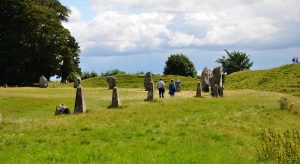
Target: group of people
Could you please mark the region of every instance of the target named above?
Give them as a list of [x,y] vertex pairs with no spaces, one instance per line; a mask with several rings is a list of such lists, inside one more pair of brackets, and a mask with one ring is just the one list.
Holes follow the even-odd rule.
[[294,57],[292,60],[293,64],[299,63],[298,62],[298,57]]
[[[165,88],[165,84],[162,80],[161,78],[158,82],[159,97],[162,98],[164,98]],[[176,86],[173,79],[172,79],[168,86],[169,90],[169,92],[170,96],[174,96],[176,91]]]

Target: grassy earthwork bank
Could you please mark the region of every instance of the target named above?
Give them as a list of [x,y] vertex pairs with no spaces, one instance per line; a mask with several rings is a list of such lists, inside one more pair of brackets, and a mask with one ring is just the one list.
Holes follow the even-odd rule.
[[[206,93],[203,98],[194,98],[195,91],[185,91],[178,93],[171,99],[167,94],[165,99],[160,100],[156,98],[154,102],[144,102],[147,93],[141,88],[120,88],[120,96],[123,107],[115,110],[107,109],[111,101],[111,90],[106,89],[106,84],[104,88],[85,88],[86,101],[89,112],[77,115],[54,116],[54,109],[57,104],[64,103],[73,111],[76,91],[72,88],[0,88],[0,112],[3,118],[3,122],[0,126],[0,163],[116,163],[243,163],[254,163],[258,160],[256,149],[261,147],[259,136],[262,130],[271,128],[281,132],[287,129],[300,129],[300,116],[299,112],[300,102],[300,97],[279,93],[264,91],[242,90],[225,90],[225,98],[212,98]],[[279,110],[278,101],[282,97],[286,97],[289,101],[295,103],[293,111]],[[82,85],[88,85],[85,80]]]
[[230,89],[252,89],[259,90],[272,91],[286,93],[297,96],[300,96],[300,64],[293,64],[289,65],[285,65],[280,67],[266,70],[248,71],[244,71],[233,73],[226,77],[225,88]]

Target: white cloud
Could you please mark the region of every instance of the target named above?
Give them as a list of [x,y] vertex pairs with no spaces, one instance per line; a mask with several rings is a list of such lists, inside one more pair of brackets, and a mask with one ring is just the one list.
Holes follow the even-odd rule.
[[83,51],[96,47],[109,49],[114,53],[120,53],[133,51],[154,50],[156,49],[190,47],[191,48],[209,46],[252,45],[259,45],[274,46],[270,44],[280,44],[285,38],[284,43],[288,43],[288,37],[279,37],[283,35],[292,35],[295,39],[295,32],[300,34],[299,30],[291,32],[284,30],[287,28],[300,22],[298,6],[300,6],[300,1],[296,0],[228,0],[221,1],[217,0],[154,0],[150,1],[130,0],[112,0],[108,1],[100,0],[90,0],[92,10],[96,12],[96,16],[92,19],[88,21],[83,21],[80,16],[80,11],[74,7],[71,7],[72,13],[70,16],[70,22],[63,24],[69,29],[79,42]]

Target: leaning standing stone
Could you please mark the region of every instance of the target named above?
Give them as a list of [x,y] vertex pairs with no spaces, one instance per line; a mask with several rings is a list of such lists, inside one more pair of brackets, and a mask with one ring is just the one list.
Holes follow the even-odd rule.
[[155,82],[151,81],[149,87],[148,93],[146,101],[153,101],[154,93],[154,83]]
[[47,88],[48,86],[48,82],[47,78],[46,78],[42,75],[39,79],[39,84],[40,88]]
[[117,108],[121,106],[121,101],[120,103],[118,88],[116,87],[113,88],[112,97],[112,103],[110,107],[108,108]]
[[56,106],[56,108],[55,115],[68,114],[70,114],[70,110],[69,109],[66,105],[62,104],[60,104]]
[[201,97],[202,90],[201,83],[202,82],[198,81],[197,86],[196,97]]
[[82,87],[80,85],[78,88],[77,86],[76,96],[75,103],[74,112],[75,114],[80,113],[86,112],[86,104],[85,100],[84,91]]
[[116,87],[117,79],[116,78],[112,76],[108,76],[106,79],[107,82],[109,86],[109,89],[114,89],[112,88]]
[[177,79],[175,83],[176,88],[176,92],[180,92],[181,90],[181,81]]
[[146,91],[149,91],[151,87],[151,84],[150,84],[152,80],[152,76],[151,72],[147,72],[145,77],[144,80],[144,86]]
[[76,88],[81,85],[81,77],[80,77],[76,75],[74,77],[74,88]]

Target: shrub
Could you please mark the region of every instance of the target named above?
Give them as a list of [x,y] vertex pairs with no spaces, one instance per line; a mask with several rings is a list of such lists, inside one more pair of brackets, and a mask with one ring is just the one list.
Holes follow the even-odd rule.
[[102,71],[101,76],[110,76],[120,74],[126,74],[126,72],[124,71],[122,71],[118,69],[114,69],[110,70],[106,72],[103,73]]
[[293,103],[289,103],[287,99],[288,98],[280,98],[282,99],[278,100],[279,105],[279,109],[282,110],[292,110],[294,105]]
[[299,163],[300,161],[300,137],[299,132],[295,129],[290,130],[286,130],[283,134],[281,134],[272,129],[268,129],[261,132],[261,145],[260,149],[257,149],[258,157],[259,161],[276,161],[279,163]]

